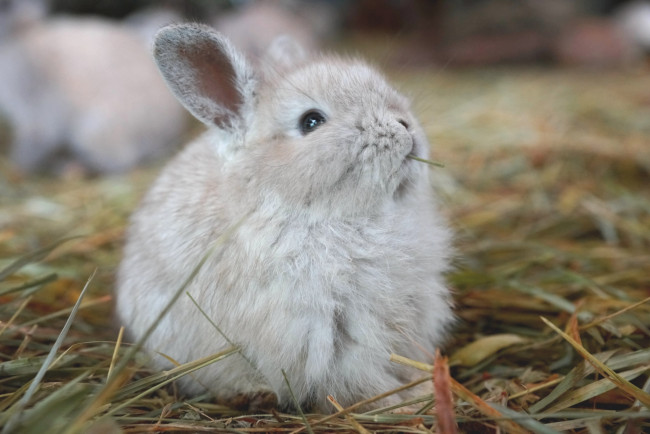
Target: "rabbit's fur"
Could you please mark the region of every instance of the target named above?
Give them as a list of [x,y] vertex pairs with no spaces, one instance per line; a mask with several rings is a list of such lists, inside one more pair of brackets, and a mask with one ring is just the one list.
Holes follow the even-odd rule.
[[92,172],[114,172],[126,170],[141,162],[164,154],[177,144],[186,127],[186,116],[183,109],[169,93],[152,62],[146,44],[131,30],[106,20],[91,18],[63,18],[37,19],[0,39],[0,116],[6,116],[12,131],[11,158],[24,171],[45,170],[56,171],[53,161],[58,154],[66,153]]
[[[325,398],[331,393],[343,406],[385,392],[422,374],[389,361],[391,352],[426,361],[443,339],[452,320],[450,295],[442,276],[450,257],[450,230],[437,211],[425,165],[405,157],[409,154],[427,158],[428,144],[404,97],[391,88],[377,72],[360,61],[329,57],[307,58],[287,40],[278,42],[258,71],[222,36],[207,27],[191,24],[167,27],[158,33],[154,55],[173,92],[194,115],[208,125],[208,131],[192,143],[169,164],[133,215],[117,285],[117,315],[134,339],[140,337],[206,254],[208,258],[186,289],[221,330],[242,352],[183,378],[182,387],[192,394],[208,389],[224,399],[237,394],[254,395],[270,391],[276,394],[282,407],[293,403],[280,370],[285,370],[298,402],[325,412],[333,410]],[[221,351],[230,346],[184,294],[159,324],[144,346],[153,354],[158,351],[182,363]],[[321,110],[327,121],[304,135],[299,126],[302,114],[313,109]],[[385,402],[428,392],[409,390]],[[153,360],[160,369],[170,366],[161,356]]]

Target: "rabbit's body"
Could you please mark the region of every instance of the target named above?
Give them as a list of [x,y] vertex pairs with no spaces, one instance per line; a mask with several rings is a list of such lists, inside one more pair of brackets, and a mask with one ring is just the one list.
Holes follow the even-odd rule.
[[158,73],[151,64],[146,44],[130,30],[104,20],[87,18],[57,18],[34,23],[0,44],[0,110],[8,119],[13,131],[12,158],[20,168],[30,171],[50,166],[55,153],[63,150],[78,160],[89,170],[99,172],[112,172],[125,170],[145,160],[159,156],[174,147],[185,127],[185,115],[181,107],[170,95]]
[[[360,62],[329,58],[295,64],[291,71],[253,79],[243,61],[225,41],[201,27],[177,27],[190,42],[195,34],[218,43],[234,65],[236,87],[245,96],[237,106],[241,110],[193,142],[167,167],[135,213],[118,279],[117,313],[135,337],[139,337],[207,254],[208,258],[186,289],[227,337],[241,348],[241,353],[202,369],[182,382],[192,394],[206,388],[225,398],[238,394],[277,393],[281,406],[292,404],[281,370],[285,371],[298,401],[330,412],[326,398],[329,393],[345,406],[399,386],[420,375],[389,360],[391,352],[423,360],[442,340],[452,318],[449,295],[441,275],[447,268],[450,249],[448,228],[436,210],[425,166],[405,157],[409,154],[428,156],[427,142],[403,99],[375,71]],[[188,297],[182,296],[155,330],[145,347],[185,362],[223,350],[231,345],[211,326]],[[312,107],[323,111],[328,120],[309,134],[301,134],[297,120]],[[188,100],[189,91],[180,99],[202,119],[217,119],[223,108],[207,113],[204,99]],[[157,59],[169,81],[176,69],[166,69],[168,40],[160,34]],[[179,77],[192,77],[196,70],[180,71]],[[167,363],[160,357],[155,362],[161,368]],[[215,62],[220,70],[227,69],[221,60]],[[416,394],[412,389],[402,394],[402,398]]]

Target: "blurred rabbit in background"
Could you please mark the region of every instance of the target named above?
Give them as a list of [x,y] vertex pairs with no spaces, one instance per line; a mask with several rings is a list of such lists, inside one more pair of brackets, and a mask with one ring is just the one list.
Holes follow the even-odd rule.
[[230,39],[236,47],[245,52],[252,61],[257,61],[267,50],[271,41],[280,36],[288,36],[295,41],[307,52],[317,51],[321,46],[323,41],[329,39],[335,34],[339,19],[336,2],[315,1],[301,2],[290,0],[251,0],[242,3],[239,7],[229,11],[218,13],[212,23],[213,27]]
[[70,160],[80,163],[85,170],[97,173],[107,173],[124,171],[142,162],[166,154],[179,140],[186,127],[186,114],[167,89],[154,64],[145,38],[131,27],[100,18],[64,17],[47,18],[45,0],[0,0],[0,114],[8,123],[11,133],[10,158],[23,171],[43,170],[53,172],[61,171]]
[[155,36],[158,30],[167,25],[173,23],[179,23],[185,21],[185,19],[180,12],[169,6],[161,4],[138,9],[125,17],[123,23],[145,40],[150,50],[152,49]]

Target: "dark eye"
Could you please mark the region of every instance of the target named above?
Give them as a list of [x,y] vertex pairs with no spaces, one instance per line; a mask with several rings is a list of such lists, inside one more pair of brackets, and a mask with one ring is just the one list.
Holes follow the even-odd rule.
[[320,125],[326,122],[325,115],[324,117],[323,113],[317,110],[309,110],[301,116],[299,124],[300,129],[303,135],[306,135],[314,130]]

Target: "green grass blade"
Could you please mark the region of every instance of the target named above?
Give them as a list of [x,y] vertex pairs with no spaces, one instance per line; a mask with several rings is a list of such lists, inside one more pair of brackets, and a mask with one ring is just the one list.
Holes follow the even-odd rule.
[[300,403],[295,396],[288,378],[286,373],[283,368],[281,371],[293,402],[301,417],[303,421],[305,428],[309,434],[314,434],[313,430],[306,417],[301,407]]
[[74,236],[61,239],[45,247],[17,258],[16,260],[0,271],[0,281],[6,280],[6,278],[30,263],[38,262],[43,259],[56,248],[62,244],[73,239],[80,238],[79,236]]
[[67,320],[62,330],[59,334],[56,340],[32,382],[20,401],[14,406],[8,410],[11,415],[3,429],[2,434],[7,434],[12,432],[17,422],[20,415],[36,391],[47,371],[50,367],[56,356],[56,354],[61,346],[75,318],[82,301],[95,275],[96,269],[86,283],[79,296],[76,303]]
[[[572,369],[558,385],[546,397],[534,404],[528,409],[530,413],[534,414],[539,412],[554,402],[560,397],[567,392],[586,376],[592,374],[593,370],[592,366],[585,361]],[[595,356],[602,360],[608,360],[614,353],[614,351],[608,351]]]
[[415,155],[410,154],[406,156],[408,157],[407,158],[417,161],[425,163],[435,167],[443,168],[446,166],[442,163],[433,161],[415,156]]
[[89,373],[85,373],[80,376],[66,383],[60,388],[34,405],[34,407],[25,411],[19,423],[21,434],[40,434],[50,432],[61,432],[68,425],[70,416],[78,410],[83,402],[91,395],[96,388],[91,385],[81,383],[88,378]]
[[[120,404],[112,407],[102,418],[114,416],[117,412],[170,383],[190,373],[203,368],[211,364],[219,361],[238,352],[238,348],[233,347],[215,354],[184,364],[164,373],[156,374],[142,382],[134,385],[126,390],[130,393],[145,389],[135,396]],[[121,396],[125,395],[125,391],[121,391]]]
[[46,284],[57,280],[59,275],[55,273],[51,273],[43,277],[25,283],[19,286],[15,287],[11,287],[3,289],[0,289],[0,296],[6,295],[27,290],[38,286],[42,286]]
[[[615,388],[616,386],[613,382],[606,378],[594,382],[580,388],[573,390],[565,395],[562,401],[558,402],[546,410],[547,413],[554,413],[565,409],[605,393]],[[635,379],[645,372],[650,370],[650,366],[643,366],[620,373],[619,375],[627,381],[631,381]]]
[[650,395],[628,381],[609,368],[586,350],[583,346],[561,330],[546,318],[541,317],[542,320],[559,335],[572,345],[577,352],[594,366],[594,368],[611,381],[622,390],[636,398],[647,407],[650,408]]
[[515,421],[518,424],[536,434],[559,434],[559,432],[547,426],[525,413],[518,412],[507,407],[493,403],[489,403],[489,405],[511,420]]

